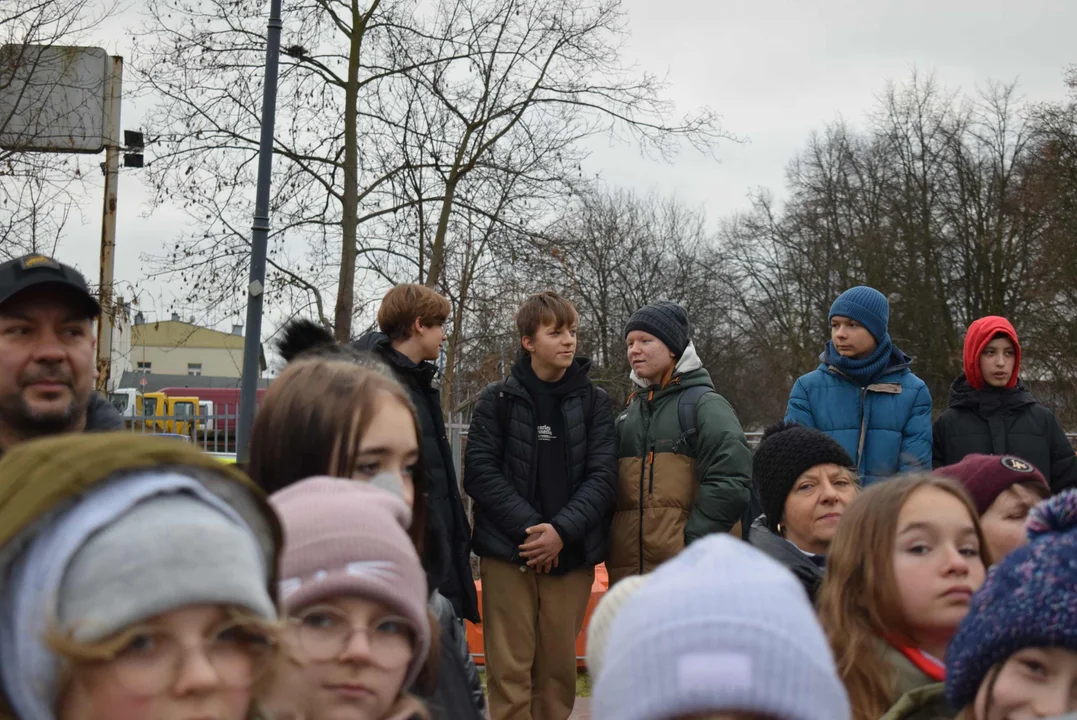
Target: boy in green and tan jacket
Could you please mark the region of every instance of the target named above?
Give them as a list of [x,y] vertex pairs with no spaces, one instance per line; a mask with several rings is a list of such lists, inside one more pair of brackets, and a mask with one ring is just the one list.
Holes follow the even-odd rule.
[[[638,387],[625,411],[617,418],[619,473],[616,507],[611,531],[608,570],[611,585],[627,575],[644,574],[674,556],[690,542],[709,533],[728,532],[741,537],[741,520],[749,504],[752,456],[740,424],[730,404],[717,393],[690,340],[690,327],[685,309],[671,302],[645,306],[632,315],[625,329],[632,379]],[[691,418],[688,423],[681,422],[685,401]]]

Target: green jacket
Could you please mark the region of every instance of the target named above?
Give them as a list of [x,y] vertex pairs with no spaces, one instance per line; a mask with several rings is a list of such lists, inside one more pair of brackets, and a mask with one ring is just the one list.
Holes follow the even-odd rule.
[[633,395],[617,421],[619,472],[617,498],[611,530],[608,568],[611,584],[628,575],[645,573],[674,556],[688,543],[709,533],[728,532],[740,536],[740,522],[750,498],[752,456],[740,424],[729,402],[716,393],[704,395],[696,405],[696,436],[693,443],[682,433],[678,410],[679,395],[686,389],[700,384],[713,390],[712,381],[690,345],[666,387],[643,388]]
[[958,713],[951,709],[945,698],[945,683],[933,683],[904,694],[892,708],[885,714],[881,720],[953,720]]

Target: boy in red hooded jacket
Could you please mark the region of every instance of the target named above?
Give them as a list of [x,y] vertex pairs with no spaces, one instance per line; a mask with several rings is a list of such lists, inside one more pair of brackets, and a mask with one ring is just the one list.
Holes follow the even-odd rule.
[[956,464],[968,454],[1013,455],[1034,465],[1047,478],[1054,493],[1077,485],[1077,457],[1058,421],[1050,410],[1039,403],[1019,378],[1021,350],[1016,331],[1007,319],[997,316],[986,316],[971,324],[965,338],[963,357],[964,373],[955,380],[951,387],[949,407],[933,425],[933,467]]

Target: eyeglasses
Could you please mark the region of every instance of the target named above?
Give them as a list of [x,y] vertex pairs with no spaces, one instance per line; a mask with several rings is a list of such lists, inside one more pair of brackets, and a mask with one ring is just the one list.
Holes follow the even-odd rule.
[[102,661],[101,666],[114,673],[120,685],[133,694],[147,696],[163,693],[175,683],[189,654],[197,651],[213,669],[222,685],[230,689],[246,689],[258,681],[270,667],[276,654],[277,641],[269,627],[253,622],[242,621],[226,623],[196,644],[185,643],[170,633],[149,628],[134,633],[129,641],[111,659]]
[[370,654],[375,664],[387,669],[395,669],[407,664],[412,658],[414,650],[415,632],[410,622],[403,618],[392,616],[380,619],[373,626],[354,627],[344,613],[331,608],[319,607],[310,610],[290,620],[289,627],[307,658],[314,661],[325,661],[342,657],[357,633],[366,635]]

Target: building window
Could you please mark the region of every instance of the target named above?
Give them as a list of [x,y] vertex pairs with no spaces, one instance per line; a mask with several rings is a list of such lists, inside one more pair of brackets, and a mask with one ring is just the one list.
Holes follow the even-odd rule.
[[152,370],[152,362],[137,362],[137,367],[136,372],[139,374],[151,374]]
[[187,374],[190,376],[202,376],[202,363],[189,363],[187,367]]

